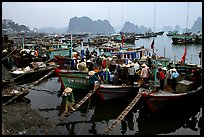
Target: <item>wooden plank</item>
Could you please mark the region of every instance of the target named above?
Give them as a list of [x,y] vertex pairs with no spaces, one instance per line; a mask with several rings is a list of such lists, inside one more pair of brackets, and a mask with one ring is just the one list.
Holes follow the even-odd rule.
[[132,101],[126,108],[117,118],[106,130],[103,134],[103,135],[107,135],[110,134],[110,133],[114,127],[124,119],[124,118],[133,107],[139,100],[140,99],[142,95],[139,93],[137,95]]
[[[85,95],[87,96],[85,96],[73,107],[75,110],[79,108],[85,101],[86,103],[86,100],[90,98],[93,94],[99,87],[101,85],[97,85],[95,89],[96,90],[91,90],[90,92]],[[67,118],[66,117],[67,117],[72,113],[75,111],[71,111],[66,115],[62,117],[64,117],[66,118],[60,119],[62,118],[58,119],[61,121],[56,124],[57,125],[58,125],[63,121]]]

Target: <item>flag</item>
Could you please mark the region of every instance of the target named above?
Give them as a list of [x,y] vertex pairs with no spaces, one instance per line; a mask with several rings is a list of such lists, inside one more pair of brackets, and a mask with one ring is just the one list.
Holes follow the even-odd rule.
[[187,52],[186,46],[185,45],[184,52],[184,53],[181,60],[181,65],[184,65],[185,61],[186,52]]
[[122,35],[122,46],[124,44],[125,40],[124,39],[124,35]]
[[186,52],[187,52],[186,46],[185,45],[184,52],[184,53],[182,57],[182,60],[185,61]]
[[151,49],[154,49],[154,38],[151,44]]

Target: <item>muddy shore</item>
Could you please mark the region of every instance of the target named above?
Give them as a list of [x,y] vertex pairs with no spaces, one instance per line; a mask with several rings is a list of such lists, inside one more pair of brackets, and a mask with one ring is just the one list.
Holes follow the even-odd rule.
[[[57,128],[57,126],[52,123],[51,123],[45,118],[41,116],[31,108],[29,102],[25,100],[21,99],[19,99],[7,105],[2,105],[2,134],[5,135],[60,135],[64,134],[62,133]],[[2,86],[2,96],[7,92],[11,91],[14,89],[18,89],[18,86],[14,83],[10,83],[10,84]],[[11,77],[7,69],[2,65],[2,80],[7,80],[11,79]]]

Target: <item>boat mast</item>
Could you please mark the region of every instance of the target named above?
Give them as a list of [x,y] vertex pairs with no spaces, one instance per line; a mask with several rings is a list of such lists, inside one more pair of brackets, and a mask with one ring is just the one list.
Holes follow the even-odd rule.
[[155,34],[155,25],[156,13],[156,3],[155,1],[154,10],[154,25],[153,30]]
[[[155,55],[156,57],[155,65],[154,74],[154,86],[153,90],[156,91],[156,86],[157,76],[156,78],[157,74],[156,76],[157,72],[156,70],[157,68],[157,54]],[[155,1],[154,10],[154,33],[155,31],[155,24],[156,10],[156,3]],[[153,49],[153,54],[154,52],[154,47]],[[155,41],[155,38],[152,39]]]
[[187,15],[186,30],[186,33],[188,33],[188,22],[189,18],[188,20],[189,12],[189,2],[188,2]]
[[24,33],[22,33],[22,47],[24,50]]

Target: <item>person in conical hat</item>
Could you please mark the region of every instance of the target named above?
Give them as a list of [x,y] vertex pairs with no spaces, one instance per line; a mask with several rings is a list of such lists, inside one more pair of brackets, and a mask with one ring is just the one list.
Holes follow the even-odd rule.
[[68,87],[64,90],[63,94],[66,98],[65,113],[65,115],[67,115],[70,108],[71,111],[75,111],[75,108],[74,110],[73,106],[75,103],[74,96],[72,91],[73,89],[69,87]]
[[71,93],[73,89],[69,87],[68,87],[63,91],[66,93]]
[[174,92],[176,92],[177,80],[177,79],[179,76],[179,74],[175,68],[173,68],[172,71],[172,75],[171,86]]
[[174,67],[172,70],[173,71],[177,71]]
[[95,85],[96,81],[101,81],[99,79],[95,74],[94,76],[95,72],[96,71],[89,71],[88,75],[91,76],[89,78],[90,88],[92,91],[95,90]]

